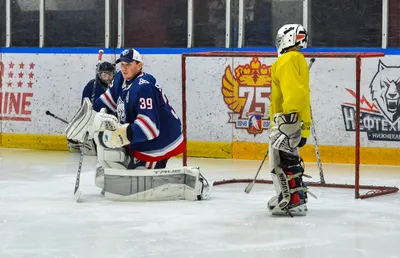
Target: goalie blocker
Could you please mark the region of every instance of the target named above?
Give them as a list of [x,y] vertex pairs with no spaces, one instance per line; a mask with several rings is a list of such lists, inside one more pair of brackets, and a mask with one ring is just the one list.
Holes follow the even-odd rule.
[[104,168],[104,193],[106,198],[117,201],[158,201],[181,200],[188,200],[192,201],[199,200],[206,200],[210,198],[211,186],[206,179],[202,176],[198,167],[183,167],[181,168],[146,170],[135,170]]

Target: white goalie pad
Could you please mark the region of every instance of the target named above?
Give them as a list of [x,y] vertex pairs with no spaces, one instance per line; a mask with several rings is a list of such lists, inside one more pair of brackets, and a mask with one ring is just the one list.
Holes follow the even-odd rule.
[[[301,216],[305,216],[307,212],[307,208],[306,204],[301,205],[294,207],[290,207],[291,196],[298,188],[290,189],[289,182],[292,179],[298,176],[298,175],[287,176],[281,167],[281,159],[279,154],[279,150],[275,149],[272,145],[269,148],[269,155],[270,171],[274,187],[276,192],[276,196],[272,197],[268,202],[268,207],[272,214],[273,215],[282,215]],[[295,149],[294,155],[298,155],[297,149]],[[303,190],[306,191],[306,189]]]
[[89,132],[88,139],[93,139],[93,130],[92,126],[94,118],[96,112],[93,110],[92,105],[89,99],[85,98],[80,109],[78,111],[74,116],[68,125],[65,131],[67,139],[77,141],[81,143],[83,142],[85,136]]
[[211,186],[201,174],[198,167],[183,167],[179,168],[146,170],[128,170],[104,168],[104,192],[106,198],[117,201],[160,201],[183,200],[188,200],[192,201],[209,199],[211,190]]
[[291,199],[291,193],[290,191],[288,179],[286,175],[280,166],[280,161],[279,150],[274,149],[271,145],[269,151],[270,159],[270,171],[274,187],[275,187],[276,193],[278,196],[282,195],[282,200],[275,206],[279,206],[279,208],[285,208],[289,203]]
[[[95,184],[100,188],[104,189],[104,168],[111,168],[115,169],[126,170],[130,161],[130,157],[126,155],[124,148],[114,149],[105,148],[98,144],[97,145],[97,153],[98,165],[96,169],[95,178]],[[98,133],[95,133],[95,138],[93,139],[98,139]]]

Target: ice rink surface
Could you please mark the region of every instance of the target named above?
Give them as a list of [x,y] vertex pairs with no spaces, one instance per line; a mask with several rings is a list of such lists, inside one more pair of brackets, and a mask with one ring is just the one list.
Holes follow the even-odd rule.
[[[167,202],[114,202],[104,199],[100,194],[100,189],[94,186],[95,157],[85,157],[81,178],[82,201],[78,204],[74,200],[73,194],[79,155],[75,153],[0,148],[0,258],[122,258],[145,257],[181,258],[198,257],[232,258],[241,257],[305,258],[338,257],[345,258],[370,257],[389,258],[400,257],[400,194],[395,194],[363,200],[354,200],[354,190],[309,188],[319,199],[309,199],[309,211],[306,217],[272,217],[266,209],[267,200],[274,195],[273,185],[256,184],[250,194],[244,194],[245,183],[216,186],[212,189],[211,200],[198,202],[181,201]],[[202,174],[210,181],[235,178],[253,178],[261,161],[220,160],[214,159],[189,159],[189,165],[201,167]],[[376,166],[362,166],[361,184],[400,185],[400,167]],[[325,178],[328,183],[354,183],[354,165],[334,165],[324,164]],[[316,164],[306,164],[306,170],[315,181],[319,180]],[[259,178],[270,179],[265,163]],[[179,167],[182,160],[176,159],[169,162],[168,167]]]

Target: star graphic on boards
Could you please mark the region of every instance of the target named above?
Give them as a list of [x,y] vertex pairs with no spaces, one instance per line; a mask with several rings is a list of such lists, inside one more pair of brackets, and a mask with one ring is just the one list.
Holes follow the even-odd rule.
[[13,72],[11,70],[8,74],[8,77],[11,78],[13,77]]
[[9,64],[9,69],[13,69],[14,65],[13,61],[12,63],[11,61]]
[[31,71],[29,74],[29,77],[30,79],[34,77],[34,75]]
[[29,65],[29,69],[34,69],[35,65],[34,63],[30,63]]
[[17,83],[19,88],[21,88],[23,84],[20,80],[18,83]]
[[18,75],[19,78],[23,78],[23,74],[24,76],[23,72],[20,72]]
[[28,84],[28,88],[32,88],[33,83],[30,81],[26,84]]
[[22,69],[23,69],[25,64],[22,62],[19,64],[19,68]]

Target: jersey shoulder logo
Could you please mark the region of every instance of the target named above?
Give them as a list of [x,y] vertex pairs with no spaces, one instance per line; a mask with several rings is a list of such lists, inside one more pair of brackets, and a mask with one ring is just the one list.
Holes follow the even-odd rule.
[[150,83],[146,80],[142,78],[140,78],[139,81],[138,85],[139,84],[140,85],[144,84],[148,84]]

